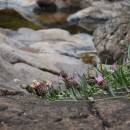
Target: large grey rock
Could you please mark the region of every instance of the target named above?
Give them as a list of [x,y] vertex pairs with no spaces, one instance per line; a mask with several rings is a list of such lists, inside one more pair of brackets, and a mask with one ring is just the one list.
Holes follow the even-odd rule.
[[110,64],[116,61],[123,56],[126,51],[127,51],[128,45],[130,45],[130,31],[129,24],[130,18],[127,14],[126,16],[119,17],[109,21],[105,24],[98,28],[97,29],[94,33],[94,38],[93,40],[98,52],[98,54],[101,60],[101,62],[105,63],[106,62]]
[[13,129],[22,130],[26,129],[31,130],[52,130],[50,129],[57,130],[90,130],[129,130],[130,128],[130,103],[129,99],[106,100],[98,101],[94,103],[88,103],[85,101],[77,101],[79,102],[71,101],[54,101],[56,102],[48,101],[44,101],[35,97],[33,97],[30,95],[23,95],[12,91],[11,89],[10,92],[6,93],[6,97],[0,90],[0,129],[3,130],[15,130]]
[[120,99],[122,98],[115,100],[109,100],[99,101],[94,104],[92,111],[95,113],[97,113],[98,118],[101,119],[104,126],[104,129],[109,130],[129,130],[130,128],[130,113],[129,108],[130,104],[129,97],[128,99],[126,98]]
[[[0,32],[0,52],[1,60],[0,65],[1,69],[0,74],[0,83],[8,87],[16,88],[17,90],[21,90],[19,86],[22,84],[30,84],[33,79],[42,80],[58,81],[58,76],[62,70],[63,71],[64,71],[72,73],[77,73],[82,74],[87,72],[88,65],[84,64],[79,58],[79,54],[83,51],[96,51],[92,41],[92,37],[88,35],[84,34],[80,34],[72,35],[70,34],[66,31],[59,29],[54,29],[44,30],[34,31],[30,29],[23,28],[18,30],[19,31],[12,31],[8,29],[2,29],[1,27]],[[5,66],[2,64],[6,64]]]
[[38,0],[38,2],[37,2],[39,6],[44,8],[48,7],[48,9],[50,5],[50,7],[54,7],[54,6],[58,9],[67,9],[65,8],[70,9],[76,8],[79,9],[84,8],[90,6],[92,2],[92,0],[47,0],[49,1],[43,0]]
[[[43,80],[47,79],[45,80],[51,80],[53,81],[58,79],[57,76],[54,75],[48,72],[45,72],[41,70],[35,68],[26,64],[25,65],[21,63],[20,65],[20,62],[18,66],[18,63],[14,65],[11,64],[4,59],[0,56],[0,85],[4,88],[5,88],[7,92],[8,89],[9,88],[12,88],[19,91],[22,91],[27,92],[20,88],[20,85],[25,84],[26,84],[26,85],[31,83],[33,79]],[[7,88],[5,87],[9,87]]]
[[62,0],[47,0],[49,1],[43,0],[0,0],[0,9],[3,8],[22,8],[31,12],[36,12],[41,10],[45,10],[43,11],[47,10],[54,11],[64,9],[73,9],[73,8],[77,10],[83,8],[87,7],[91,5],[91,0],[64,0],[66,1]]
[[[19,13],[22,17],[35,24],[42,28],[53,28],[51,27],[65,28],[71,25],[66,21],[66,20],[69,14],[72,13],[73,13],[83,8],[87,7],[91,5],[91,0],[86,0],[88,1],[82,0],[65,0],[67,1],[61,0],[48,0],[50,1],[42,0],[34,0],[30,1],[30,0],[25,1],[17,0],[0,0],[0,10],[7,9],[7,8],[12,9]],[[47,14],[48,12],[48,16]]]
[[34,12],[37,7],[38,10],[39,7],[36,1],[37,0],[0,0],[0,8],[22,8],[31,12]]
[[66,130],[77,130],[81,129],[85,130],[87,129],[92,130],[96,129],[103,130],[102,122],[91,114],[89,110],[89,106],[86,102],[86,101],[75,102],[71,101],[67,102],[55,102],[43,101],[35,98],[31,96],[23,96],[15,95],[17,96],[0,97],[0,129],[3,130],[8,130],[6,129],[13,130],[15,129],[20,130],[24,129],[33,130],[52,130],[50,129],[57,130],[61,130],[59,129]]
[[130,1],[125,0],[125,1],[120,0],[116,2],[112,2],[112,4],[110,0],[110,2],[106,1],[98,1],[92,2],[92,6],[89,7],[77,12],[78,13],[73,14],[68,17],[68,21],[71,23],[76,24],[90,31],[92,31],[99,26],[103,24],[110,19],[117,17],[121,15],[125,15],[126,13],[129,14],[130,12]]

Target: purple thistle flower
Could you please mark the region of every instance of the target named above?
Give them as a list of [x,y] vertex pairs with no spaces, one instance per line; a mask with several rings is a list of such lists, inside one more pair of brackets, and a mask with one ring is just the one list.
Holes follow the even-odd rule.
[[36,80],[33,80],[32,82],[32,86],[34,89],[41,85],[41,83]]
[[35,90],[37,94],[38,95],[42,95],[42,93],[44,93],[46,89],[46,88],[42,82],[38,82],[37,80],[33,80],[32,83],[32,88],[35,89]]
[[45,91],[45,86],[41,85],[39,86],[38,86],[36,90],[38,95],[42,95]]
[[37,87],[41,86],[41,83],[40,82],[36,82],[35,86]]
[[74,78],[73,74],[69,73],[67,76],[67,80],[69,81],[73,81],[74,79]]
[[100,75],[97,76],[99,77],[95,77],[95,78],[97,82],[98,83],[102,83],[104,80],[102,76]]
[[130,62],[128,58],[127,58],[125,62],[126,65],[129,66],[130,66]]
[[60,80],[64,80],[63,76],[62,75],[61,73],[60,76],[57,78]]

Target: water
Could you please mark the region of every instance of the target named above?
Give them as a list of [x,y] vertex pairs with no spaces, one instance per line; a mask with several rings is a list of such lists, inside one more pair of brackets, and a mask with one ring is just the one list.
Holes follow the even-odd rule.
[[79,33],[83,32],[88,33],[87,31],[75,25],[72,25],[66,21],[67,18],[72,12],[67,11],[63,12],[41,12],[38,14],[27,14],[29,13],[22,10],[4,9],[2,10],[0,10],[0,27],[4,28],[13,29],[11,30],[16,30],[23,27],[28,28],[30,28],[36,30],[40,29],[57,28],[61,28],[66,30],[73,34]]
[[0,27],[4,28],[13,29],[11,30],[16,30],[22,27],[31,28],[36,30],[41,29],[41,27],[25,19],[18,13],[12,9],[3,9],[5,10],[1,10],[0,13]]

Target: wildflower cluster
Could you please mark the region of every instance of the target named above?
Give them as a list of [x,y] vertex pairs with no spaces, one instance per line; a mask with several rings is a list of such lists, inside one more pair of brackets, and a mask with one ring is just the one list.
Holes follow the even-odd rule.
[[100,75],[97,76],[99,77],[95,77],[95,78],[97,82],[97,83],[102,84],[104,80],[102,76]]
[[37,95],[41,96],[46,94],[48,90],[53,88],[53,83],[49,81],[45,80],[47,81],[38,82],[40,81],[34,80],[33,79],[31,86],[30,87],[34,89]]
[[103,85],[102,86],[104,90],[107,88],[107,92],[112,94],[113,96],[120,95],[126,95],[130,93],[130,54],[129,56],[130,50],[130,46],[129,49],[127,56],[123,56],[125,57],[122,59],[117,63],[113,64],[113,66],[108,68],[103,67],[103,65],[102,64],[98,64],[96,68],[96,70],[98,75],[99,76],[95,78],[99,86]]
[[29,92],[35,95],[36,95],[41,98],[46,99],[51,99],[55,100],[58,99],[57,94],[58,96],[58,92],[54,87],[53,82],[45,80],[46,81],[42,81],[40,82],[36,80],[33,80],[31,85],[28,85],[24,87],[25,86],[21,86],[22,88],[27,90]]
[[72,86],[77,89],[81,88],[80,87],[80,80],[79,76],[76,76],[71,73],[68,73],[68,74],[64,72],[60,72],[62,73],[60,74],[59,79],[63,81],[65,83],[65,87],[68,89],[73,87]]
[[130,96],[130,45],[127,54],[127,56],[123,56],[125,57],[119,62],[111,66],[109,66],[109,68],[101,64],[96,64],[98,65],[92,69],[95,71],[95,75],[90,75],[92,74],[85,75],[83,74],[82,76],[76,75],[69,73],[61,72],[61,73],[58,79],[63,82],[61,84],[59,83],[55,88],[53,83],[49,81],[44,81],[40,82],[36,80],[33,80],[31,85],[29,85],[25,88],[31,93],[33,93],[45,99],[58,100],[71,99],[69,98],[76,100],[79,98],[82,99],[84,98],[88,100],[93,99],[93,95],[100,94],[101,92],[106,94],[110,94],[113,96],[120,96],[125,95]]

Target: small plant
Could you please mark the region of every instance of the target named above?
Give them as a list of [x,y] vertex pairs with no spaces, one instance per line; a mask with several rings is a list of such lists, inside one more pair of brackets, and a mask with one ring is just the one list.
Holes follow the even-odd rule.
[[25,87],[27,91],[38,96],[39,97],[44,99],[55,100],[69,100],[71,99],[76,100],[80,99],[93,100],[93,96],[100,93],[110,94],[115,97],[116,96],[129,96],[130,92],[130,47],[129,45],[128,51],[124,57],[125,58],[121,59],[119,63],[112,66],[108,68],[101,64],[96,64],[98,65],[94,68],[92,69],[97,73],[94,75],[89,75],[91,74],[81,76],[77,74],[78,75],[74,75],[70,73],[61,72],[61,73],[58,79],[62,81],[62,83],[56,84],[49,81],[44,81],[40,82],[35,80],[33,80],[31,85],[28,85]]
[[111,66],[109,69],[104,68],[102,64],[98,64],[96,68],[98,74],[101,74],[103,79],[102,84],[104,88],[107,88],[107,91],[111,93],[113,96],[124,95],[129,94],[130,90],[130,45],[127,53],[127,55],[125,55],[123,59],[120,60],[118,64],[114,64],[112,68]]

